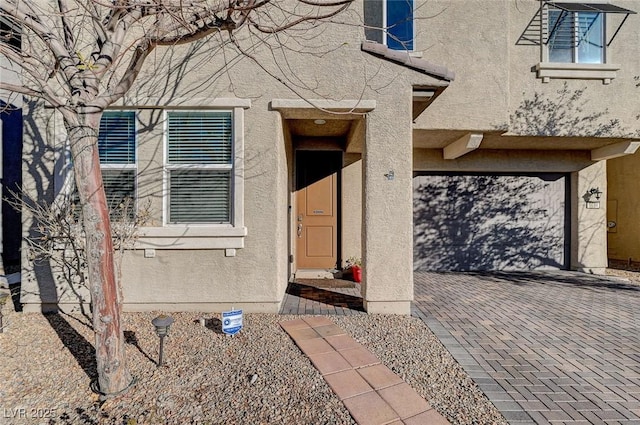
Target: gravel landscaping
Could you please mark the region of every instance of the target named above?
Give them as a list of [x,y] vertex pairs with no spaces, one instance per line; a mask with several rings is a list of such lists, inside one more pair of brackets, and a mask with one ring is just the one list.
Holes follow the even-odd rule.
[[[60,424],[355,424],[351,416],[314,367],[277,323],[297,318],[291,315],[245,314],[243,331],[233,337],[221,334],[219,315],[203,315],[208,319],[205,327],[201,326],[198,313],[174,313],[175,322],[165,343],[165,366],[157,369],[158,339],[150,322],[158,313],[124,313],[129,367],[139,381],[126,394],[103,402],[90,390],[90,382],[95,379],[93,335],[87,319],[81,315],[48,315],[15,313],[5,306],[5,332],[0,335],[0,423],[13,424],[39,423]],[[418,319],[409,317],[357,315],[353,316],[331,316],[332,320],[370,350],[386,365],[405,380],[453,424],[506,424],[501,415],[479,390],[425,325]]]

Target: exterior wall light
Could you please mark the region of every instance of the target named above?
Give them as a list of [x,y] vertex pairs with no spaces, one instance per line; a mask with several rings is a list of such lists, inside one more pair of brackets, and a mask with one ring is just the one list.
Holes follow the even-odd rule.
[[588,190],[585,194],[583,198],[584,198],[586,203],[586,207],[590,209],[600,209],[600,200],[603,192],[597,188],[592,188]]
[[163,362],[164,337],[168,335],[169,329],[174,320],[172,317],[162,314],[152,320],[152,323],[155,327],[156,332],[160,339],[159,354],[159,359],[156,367],[162,366]]
[[322,125],[326,124],[326,120],[322,119],[315,119],[314,122],[316,125]]

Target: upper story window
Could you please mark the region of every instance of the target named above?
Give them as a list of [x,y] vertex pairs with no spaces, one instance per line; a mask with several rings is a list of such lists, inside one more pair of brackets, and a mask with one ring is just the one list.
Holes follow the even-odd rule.
[[548,45],[549,62],[574,63],[605,63],[605,21],[603,13],[582,11],[578,12],[570,12],[554,9],[550,9],[548,19],[550,31]]
[[415,33],[414,22],[414,4],[413,0],[364,0],[364,7],[365,35],[367,40],[375,41],[385,45],[391,49],[398,50],[413,50]]
[[535,67],[538,77],[547,82],[554,78],[565,79],[599,79],[608,85],[617,75],[620,65],[612,63],[607,48],[617,36],[628,17],[636,12],[608,3],[586,3],[574,1],[561,2],[549,1],[541,1],[542,24],[540,28],[540,38],[542,47],[541,60]]
[[105,111],[101,119],[98,138],[99,153],[103,183],[108,205],[113,219],[120,215],[125,214],[132,217],[135,211],[133,201],[136,197],[136,176],[137,172],[136,159],[136,115],[134,111]]
[[170,224],[198,223],[203,224],[233,224],[234,189],[233,178],[234,174],[233,111],[173,111],[167,113],[166,156],[167,184],[167,213],[166,222]]

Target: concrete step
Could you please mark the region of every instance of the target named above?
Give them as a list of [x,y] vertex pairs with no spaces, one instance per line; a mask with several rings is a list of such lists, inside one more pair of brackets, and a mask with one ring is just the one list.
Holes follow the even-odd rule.
[[335,269],[298,269],[295,273],[295,279],[327,279],[342,278],[342,271]]

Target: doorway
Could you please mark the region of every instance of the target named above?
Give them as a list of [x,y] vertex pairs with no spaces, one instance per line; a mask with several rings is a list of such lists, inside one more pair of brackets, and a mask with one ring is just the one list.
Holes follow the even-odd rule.
[[321,269],[325,270],[337,268],[340,245],[339,237],[340,193],[340,171],[342,167],[343,155],[342,151],[332,150],[297,150],[295,157],[295,204],[296,208],[294,218],[295,260],[297,269]]

